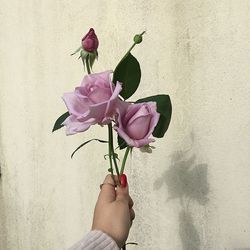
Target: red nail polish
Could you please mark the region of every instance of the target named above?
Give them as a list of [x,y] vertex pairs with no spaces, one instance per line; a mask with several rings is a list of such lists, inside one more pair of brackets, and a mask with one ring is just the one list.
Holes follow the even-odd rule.
[[127,185],[127,178],[125,174],[122,174],[120,177],[121,187],[125,188]]

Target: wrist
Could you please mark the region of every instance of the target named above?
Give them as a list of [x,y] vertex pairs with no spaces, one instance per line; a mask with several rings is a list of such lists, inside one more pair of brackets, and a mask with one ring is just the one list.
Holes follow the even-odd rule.
[[108,249],[116,250],[120,249],[116,241],[107,233],[102,230],[94,229],[92,229],[88,234],[88,236],[92,237],[95,242],[96,246],[98,246],[97,250],[98,249],[106,249],[104,248],[109,247]]

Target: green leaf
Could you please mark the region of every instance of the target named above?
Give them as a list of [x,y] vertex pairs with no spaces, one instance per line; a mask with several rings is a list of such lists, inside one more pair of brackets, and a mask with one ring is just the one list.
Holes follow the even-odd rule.
[[80,46],[75,52],[71,54],[71,56],[75,54],[81,50],[82,48],[82,46]]
[[128,53],[121,61],[117,66],[114,72],[113,78],[113,82],[115,85],[117,81],[118,81],[122,83],[122,90],[120,94],[124,99],[127,99],[134,94],[134,93],[137,89],[139,85],[141,77],[141,72],[140,65],[136,58],[130,53]]
[[128,146],[124,139],[118,135],[117,137],[117,141],[120,149],[121,150],[127,147]]
[[77,151],[82,147],[92,141],[97,141],[101,143],[108,143],[108,141],[106,141],[98,139],[93,139],[89,140],[83,143],[78,147],[77,147],[76,151],[75,149],[74,151],[71,155],[71,159]]
[[66,118],[70,115],[69,112],[67,112],[65,113],[59,117],[56,121],[52,130],[52,132],[53,132],[63,127],[62,123],[64,122]]
[[160,117],[158,122],[153,132],[153,136],[159,138],[163,137],[169,126],[171,118],[172,112],[172,108],[171,101],[169,95],[154,95],[156,96],[152,96],[140,99],[135,102],[138,103],[153,101],[157,103],[157,112],[160,113]]

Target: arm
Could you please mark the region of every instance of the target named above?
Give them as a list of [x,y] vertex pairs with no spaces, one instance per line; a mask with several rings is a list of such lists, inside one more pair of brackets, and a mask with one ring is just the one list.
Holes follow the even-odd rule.
[[115,241],[109,236],[101,231],[94,230],[92,231],[91,231],[82,238],[84,239],[82,239],[70,248],[69,250],[105,250],[103,249],[110,250],[119,250],[119,249]]

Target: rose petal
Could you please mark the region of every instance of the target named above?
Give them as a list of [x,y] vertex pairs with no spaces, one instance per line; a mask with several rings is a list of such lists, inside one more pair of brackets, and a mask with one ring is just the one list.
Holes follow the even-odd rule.
[[92,105],[89,107],[89,112],[88,116],[90,117],[94,117],[98,123],[101,123],[104,117],[104,115],[106,111],[107,104],[105,102],[103,103]]
[[144,138],[147,136],[149,129],[150,131],[150,126],[151,118],[152,118],[150,114],[143,116],[137,118],[131,122],[129,121],[128,125],[127,123],[127,127],[126,131],[130,137],[136,140],[139,140]]
[[118,81],[113,92],[112,97],[111,95],[110,100],[107,104],[106,110],[105,112],[105,116],[111,116],[111,114],[115,113],[116,107],[117,104],[119,99],[118,98],[119,93],[121,92],[122,88],[121,84]]
[[138,109],[139,108],[135,109],[138,111],[132,115],[134,116],[131,116],[128,122],[127,126],[130,126],[137,118],[141,117],[145,117],[149,115],[151,115],[149,107],[146,106],[148,105],[140,104],[134,104],[134,106],[136,105],[140,108]]
[[75,92],[71,92],[69,93],[65,93],[62,97],[69,112],[71,114],[76,115],[74,116],[83,115],[88,109],[89,103],[88,98],[75,94]]
[[82,81],[81,86],[83,86],[87,84],[96,82],[98,80],[102,82],[108,82],[108,84],[111,80],[110,79],[110,74],[113,72],[110,70],[108,71],[107,71],[99,73],[92,74],[86,75]]
[[95,124],[96,123],[94,119],[90,119],[84,122],[79,122],[76,118],[75,116],[71,115],[62,123],[65,127],[66,125],[66,135],[72,135],[77,133],[86,131],[90,126]]
[[104,102],[109,100],[112,94],[110,89],[104,88],[97,88],[93,90],[88,96],[91,101],[96,104],[97,103],[99,103]]
[[156,111],[157,109],[156,103],[154,102],[149,102],[148,104],[151,110],[151,112],[153,115],[153,117],[151,119],[150,128],[147,135],[145,136],[148,137],[153,133],[153,132],[159,120],[160,116],[160,114]]
[[129,146],[136,147],[138,148],[146,145],[154,141],[154,139],[148,138],[144,138],[139,140],[135,140],[131,138],[121,129],[117,127],[114,127],[117,132],[118,133],[120,137],[122,137]]

